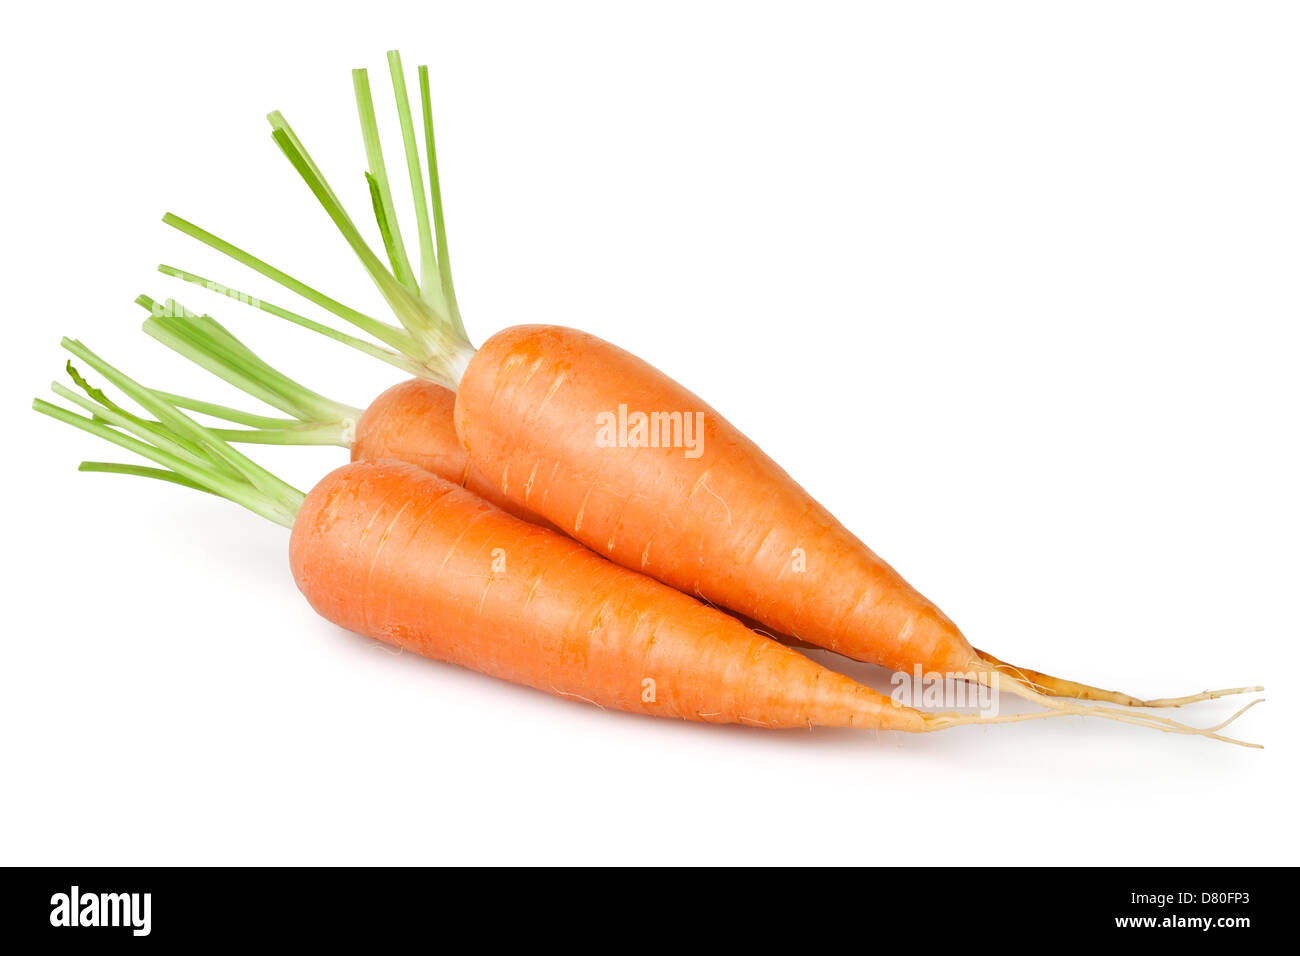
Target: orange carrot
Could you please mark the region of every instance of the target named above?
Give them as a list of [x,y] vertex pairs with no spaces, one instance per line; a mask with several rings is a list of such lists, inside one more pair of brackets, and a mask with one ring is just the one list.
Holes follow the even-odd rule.
[[452,662],[500,678],[612,709],[702,721],[772,727],[840,726],[922,731],[928,718],[749,630],[735,620],[654,581],[611,564],[571,540],[516,519],[457,486],[410,464],[390,463],[346,465],[327,476],[306,497],[291,536],[290,561],[298,586],[316,611],[338,625],[431,658]]
[[[345,343],[404,370],[459,389],[455,410],[457,431],[476,465],[500,495],[537,514],[616,562],[813,644],[896,669],[980,674],[986,683],[1002,672],[1005,685],[1034,700],[1044,693],[1127,704],[1174,705],[1256,688],[1239,688],[1153,702],[1012,667],[975,650],[954,623],[829,514],[754,444],[694,395],[634,356],[585,333],[552,326],[524,326],[497,333],[476,353],[468,338],[452,283],[434,144],[427,72],[419,72],[428,179],[426,189],[401,59],[392,51],[388,55],[419,230],[419,270],[408,260],[383,162],[365,70],[353,73],[373,207],[387,262],[368,243],[283,115],[270,113],[272,136],[368,272],[398,324],[361,313],[205,230],[169,213],[164,221],[269,278],[378,340],[379,346],[182,270],[161,266],[163,272],[210,288]],[[625,413],[677,417],[678,428],[701,419],[700,454],[678,447],[602,447],[597,434],[602,416],[617,416],[622,431]]]
[[609,562],[567,537],[515,518],[453,482],[406,462],[353,462],[330,473],[306,496],[279,480],[183,413],[169,396],[139,384],[76,341],[64,340],[64,345],[157,419],[131,414],[74,374],[85,395],[55,384],[55,393],[94,413],[89,418],[37,399],[35,409],[129,449],[163,468],[93,463],[89,469],[165,478],[229,498],[290,528],[290,565],[300,590],[319,614],[346,628],[430,657],[566,697],[635,713],[774,728],[836,726],[920,732],[979,722],[1007,722],[1074,713],[1094,715],[1167,731],[1241,742],[1159,718],[1078,705],[1034,713],[987,717],[977,714],[929,713],[904,706],[744,627],[739,621],[653,579]]
[[[489,338],[469,363],[457,391],[456,427],[474,462],[504,494],[612,560],[753,619],[774,630],[857,659],[908,672],[915,666],[941,673],[1009,674],[1024,697],[1038,698],[1038,691],[1130,704],[1179,704],[1249,688],[1152,703],[1018,669],[976,652],[955,624],[832,516],[750,440],[696,396],[639,358],[594,336],[556,326],[516,326]],[[640,414],[637,426],[622,424]]]

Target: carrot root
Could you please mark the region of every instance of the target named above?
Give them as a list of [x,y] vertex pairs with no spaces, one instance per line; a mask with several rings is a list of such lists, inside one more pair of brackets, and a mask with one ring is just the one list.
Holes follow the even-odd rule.
[[[1253,749],[1263,749],[1262,745],[1218,734],[1257,704],[1263,702],[1263,698],[1249,702],[1225,720],[1210,727],[1198,728],[1158,715],[1132,712],[1093,704],[1081,704],[1044,695],[1027,686],[1018,679],[999,672],[993,672],[991,681],[980,680],[996,690],[1003,690],[1046,708],[1050,715],[1096,717],[1146,727],[1164,732],[1199,736]],[[977,723],[982,721],[979,714],[935,714],[944,723],[932,729],[941,729],[961,723]],[[998,718],[984,718],[984,722],[993,722]]]
[[1180,697],[1143,699],[1121,692],[1108,690],[1057,677],[1007,663],[982,650],[975,649],[983,663],[1031,690],[1050,697],[1092,701],[1136,708],[1175,708],[1194,703],[1247,693],[1255,693],[1264,691],[1263,686],[1252,686],[1209,690]]
[[924,732],[937,731],[959,726],[975,724],[999,724],[1068,716],[1091,716],[1105,718],[1158,730],[1162,732],[1201,736],[1222,742],[1253,749],[1263,749],[1263,745],[1222,735],[1216,731],[1231,723],[1256,704],[1261,703],[1263,699],[1252,701],[1226,720],[1210,728],[1197,728],[1173,722],[1167,724],[1151,722],[1148,718],[1092,706],[1063,705],[1052,709],[1023,714],[1003,715],[988,717],[978,714],[944,713],[927,714],[924,719]]

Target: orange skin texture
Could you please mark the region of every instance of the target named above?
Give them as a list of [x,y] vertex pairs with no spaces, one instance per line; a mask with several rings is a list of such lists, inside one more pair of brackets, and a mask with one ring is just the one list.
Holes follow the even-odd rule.
[[[306,497],[291,533],[290,562],[297,585],[317,612],[338,625],[436,660],[451,662],[495,677],[607,708],[690,720],[774,727],[842,726],[921,731],[923,715],[753,632],[734,619],[648,577],[615,565],[566,537],[515,518],[455,484],[406,462],[350,463],[327,475]],[[654,700],[647,700],[647,680],[653,681]]]
[[[758,621],[768,629],[862,660],[909,672],[916,665],[943,672],[965,672],[978,667],[979,657],[953,622],[843,526],[758,447],[698,397],[641,359],[588,333],[556,326],[509,327],[490,338],[470,362],[456,395],[454,425],[473,462],[500,492],[614,562]],[[597,442],[597,415],[616,411],[621,403],[631,411],[703,413],[701,455],[691,459],[681,447],[601,447]],[[802,549],[804,571],[796,571],[796,549]]]
[[355,439],[351,447],[351,461],[379,461],[388,459],[409,462],[462,486],[510,513],[535,523],[547,523],[505,496],[473,466],[455,431],[453,417],[455,394],[443,386],[421,379],[413,379],[392,386],[375,399],[358,420]]
[[[550,522],[508,498],[472,464],[456,433],[453,419],[455,396],[451,390],[427,380],[412,379],[393,386],[378,397],[359,419],[351,454],[351,461],[377,461],[392,460],[409,462],[466,488],[515,516],[555,531],[559,530]],[[781,634],[770,634],[782,644],[812,648],[818,646]],[[742,620],[747,627],[760,629],[759,622]]]

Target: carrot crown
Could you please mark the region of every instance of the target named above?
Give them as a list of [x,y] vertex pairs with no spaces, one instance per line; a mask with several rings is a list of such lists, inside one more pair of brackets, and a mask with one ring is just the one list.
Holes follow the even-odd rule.
[[463,325],[452,280],[437,165],[427,66],[418,67],[425,163],[423,168],[400,54],[390,50],[388,59],[418,236],[418,268],[412,265],[399,223],[384,159],[367,70],[353,70],[353,84],[368,167],[364,177],[387,264],[370,246],[281,112],[269,113],[273,139],[321,205],[374,282],[398,322],[397,326],[347,306],[231,243],[169,212],[164,222],[272,280],[279,285],[358,328],[383,345],[377,345],[181,269],[160,264],[162,273],[202,286],[339,341],[409,372],[454,388],[474,352]]
[[290,527],[305,496],[234,449],[213,430],[204,427],[181,411],[182,407],[231,419],[237,415],[245,419],[275,421],[244,415],[236,410],[145,387],[99,357],[81,342],[64,338],[63,347],[110,382],[155,419],[147,418],[126,410],[99,389],[90,385],[68,361],[67,370],[77,391],[58,381],[51,386],[55,394],[90,414],[86,416],[39,398],[33,401],[34,410],[98,436],[155,463],[158,467],[102,462],[82,462],[80,470],[134,475],[168,481],[221,496],[286,527]]

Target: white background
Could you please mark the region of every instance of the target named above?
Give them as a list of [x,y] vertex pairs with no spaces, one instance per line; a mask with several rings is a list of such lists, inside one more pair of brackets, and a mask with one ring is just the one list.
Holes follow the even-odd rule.
[[[3,186],[6,627],[0,654],[0,862],[42,864],[568,862],[1109,863],[1295,863],[1296,624],[1300,197],[1295,7],[1267,3],[501,5],[420,3],[280,9],[276,4],[28,5],[1,40],[6,121]],[[1258,681],[1271,697],[1236,726],[1264,752],[1075,719],[915,736],[713,728],[598,711],[385,649],[315,618],[289,579],[285,531],[218,499],[128,478],[77,474],[79,459],[121,457],[106,445],[27,411],[62,366],[59,335],[74,335],[150,384],[232,398],[138,332],[137,292],[176,296],[215,315],[316,388],[360,405],[393,377],[379,364],[154,273],[157,261],[186,266],[296,308],[291,298],[159,223],[166,209],[199,222],[348,301],[383,310],[362,271],[271,141],[263,113],[282,108],[358,218],[368,216],[349,68],[369,65],[392,162],[398,162],[383,54],[392,45],[431,67],[451,246],[462,307],[475,340],[520,320],[578,325],[640,353],[710,400],[961,625],[974,643],[1020,663],[1152,696]],[[317,448],[261,456],[303,489],[344,454]],[[1232,710],[1218,701],[1185,714],[1209,724]]]

